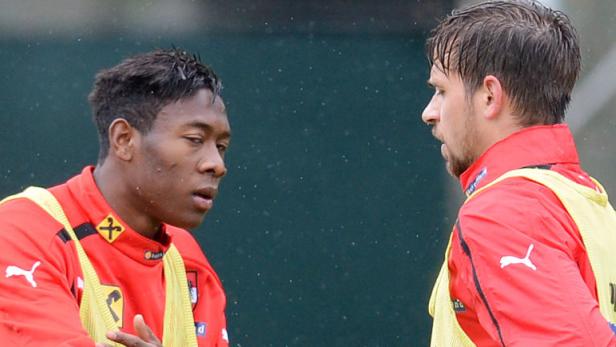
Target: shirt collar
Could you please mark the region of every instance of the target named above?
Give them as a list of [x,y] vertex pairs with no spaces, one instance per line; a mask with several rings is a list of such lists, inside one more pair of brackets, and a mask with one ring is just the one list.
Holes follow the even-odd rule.
[[579,164],[579,159],[572,134],[567,124],[559,124],[555,125],[543,125],[524,128],[499,141],[486,150],[460,177],[461,186],[467,195],[471,193],[509,171],[525,167],[549,164],[560,164],[564,163]]
[[94,166],[87,166],[82,170],[81,174],[74,177],[67,182],[68,188],[94,228],[97,230],[99,237],[123,253],[140,262],[153,265],[159,262],[171,243],[171,236],[167,231],[166,225],[162,226],[161,234],[158,240],[148,238],[133,230],[109,205],[96,185],[93,175]]

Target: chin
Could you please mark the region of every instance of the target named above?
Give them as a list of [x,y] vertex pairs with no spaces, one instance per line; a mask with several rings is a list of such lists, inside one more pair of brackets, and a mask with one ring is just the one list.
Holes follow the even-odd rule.
[[457,178],[458,176],[454,172],[452,166],[449,161],[445,161],[447,162],[445,164],[447,173],[453,177]]
[[459,175],[457,175],[451,170],[452,169],[448,167],[446,170],[449,175],[455,178],[459,178]]
[[183,218],[179,218],[175,220],[172,222],[167,222],[167,223],[180,228],[187,229],[193,229],[199,227],[202,223],[204,219],[205,215],[205,213],[202,214],[198,216],[192,216]]

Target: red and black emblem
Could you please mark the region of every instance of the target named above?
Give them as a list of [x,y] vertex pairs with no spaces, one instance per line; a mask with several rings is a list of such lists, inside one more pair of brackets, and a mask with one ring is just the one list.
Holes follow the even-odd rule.
[[193,310],[194,310],[195,307],[198,301],[199,294],[198,289],[198,282],[197,271],[186,271],[186,275],[188,283],[188,285],[189,295]]

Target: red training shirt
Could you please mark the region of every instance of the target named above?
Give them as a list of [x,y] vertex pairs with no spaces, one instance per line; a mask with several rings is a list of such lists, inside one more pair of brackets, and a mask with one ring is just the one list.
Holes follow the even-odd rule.
[[[134,231],[116,215],[104,199],[93,179],[93,167],[86,167],[82,172],[65,183],[49,189],[61,204],[72,226],[106,290],[108,304],[115,319],[120,321],[122,331],[134,334],[133,319],[135,314],[141,314],[158,338],[162,340],[165,298],[165,286],[162,257],[172,241],[182,255],[187,273],[199,346],[228,346],[224,309],[226,301],[221,282],[192,235],[185,230],[165,224],[157,241],[145,237]],[[18,199],[0,205],[0,268],[4,273],[0,278],[0,341],[2,346],[95,346],[80,322],[79,305],[82,295],[83,277],[74,244],[62,226],[34,203],[26,199]]]
[[[454,231],[448,264],[451,277],[450,291],[458,321],[469,337],[479,346],[616,346],[616,336],[599,312],[596,283],[587,254],[578,229],[554,193],[540,184],[521,178],[511,178],[497,184],[478,194],[461,208]],[[468,194],[511,170],[526,167],[540,167],[553,170],[580,184],[595,188],[588,175],[581,169],[573,138],[566,125],[530,127],[519,131],[492,146],[460,177],[461,186]],[[501,266],[500,260],[507,256],[531,259],[528,265],[518,263]]]

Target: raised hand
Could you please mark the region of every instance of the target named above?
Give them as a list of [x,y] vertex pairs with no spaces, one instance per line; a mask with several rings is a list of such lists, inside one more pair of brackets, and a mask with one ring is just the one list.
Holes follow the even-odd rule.
[[[134,316],[134,325],[137,335],[128,334],[120,331],[110,332],[106,334],[107,338],[113,341],[128,347],[162,347],[161,341],[157,338],[149,327],[145,322],[142,315],[138,314]],[[104,343],[97,343],[95,347],[112,347],[111,345]]]

